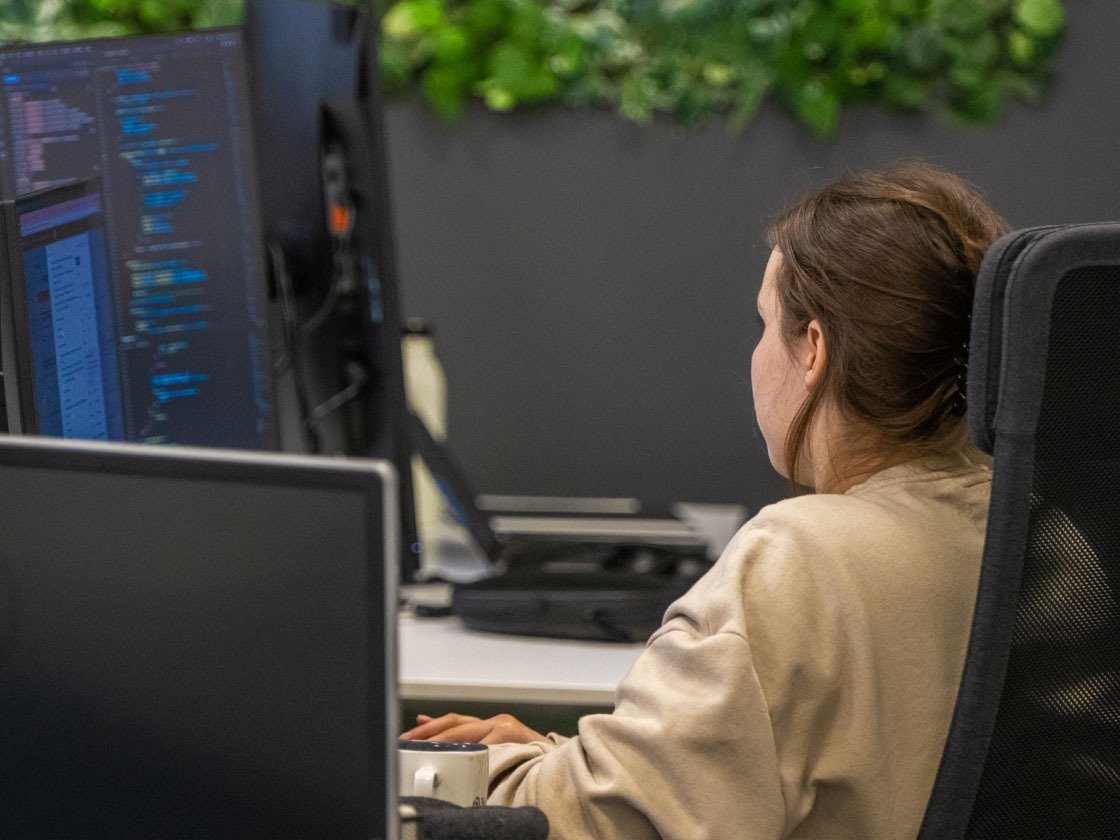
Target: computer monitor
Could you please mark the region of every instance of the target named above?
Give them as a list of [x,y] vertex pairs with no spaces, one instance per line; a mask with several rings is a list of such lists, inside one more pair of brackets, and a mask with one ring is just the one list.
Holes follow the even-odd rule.
[[263,178],[260,193],[264,233],[282,249],[294,290],[302,294],[326,289],[334,267],[331,241],[326,229],[320,168],[320,104],[332,100],[357,100],[360,94],[363,54],[371,42],[371,17],[366,7],[315,0],[247,0],[245,7],[245,37],[251,86],[257,157],[262,173],[283,173],[283,177]]
[[301,426],[316,432],[311,447],[391,460],[401,477],[402,579],[411,580],[419,568],[401,343],[402,324],[381,102],[376,75],[375,20],[371,6],[304,0],[247,0],[244,34],[249,61],[257,152],[262,172],[284,173],[262,184],[264,229],[271,245],[278,247],[291,283],[273,283],[277,293],[294,295],[302,321],[287,332],[291,345],[287,354],[294,359],[307,396]]
[[396,569],[396,491],[392,468],[383,462],[192,447],[157,447],[22,436],[0,437],[0,764],[0,836],[12,838],[397,838]]
[[0,205],[0,355],[3,359],[9,431],[35,430],[44,435],[120,440],[124,438],[123,407],[118,366],[103,201],[98,180],[86,180],[40,191]]
[[[50,332],[71,351],[101,356],[102,389],[111,405],[103,429],[76,424],[74,434],[151,443],[201,444],[245,448],[275,448],[278,440],[272,394],[265,279],[242,35],[234,29],[172,35],[25,45],[0,50],[0,197],[10,201],[7,263],[23,273],[24,311],[11,310],[8,328],[35,342],[21,347],[30,361],[22,370],[43,386],[46,373],[35,374],[37,352],[47,352]],[[58,433],[40,394],[35,412],[24,403],[9,407],[9,423],[15,431]],[[56,277],[54,255],[89,246],[91,275],[69,271]],[[82,207],[100,207],[80,220],[66,218],[68,194],[42,191],[88,181]],[[63,304],[67,294],[85,302],[87,321]],[[64,322],[74,316],[87,332],[61,334]],[[6,393],[30,393],[31,383],[7,384]],[[4,358],[6,379],[18,373],[18,361]],[[25,213],[36,213],[34,227],[21,227]],[[101,268],[107,269],[108,294],[99,286]]]

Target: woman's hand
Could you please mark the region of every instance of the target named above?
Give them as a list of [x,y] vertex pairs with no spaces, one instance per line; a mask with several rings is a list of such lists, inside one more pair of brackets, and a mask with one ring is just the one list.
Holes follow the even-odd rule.
[[448,714],[436,718],[421,714],[417,716],[417,726],[399,736],[403,740],[419,740],[447,742],[493,744],[506,743],[524,743],[545,740],[545,736],[531,729],[509,714],[500,714],[484,720],[476,717],[454,714]]

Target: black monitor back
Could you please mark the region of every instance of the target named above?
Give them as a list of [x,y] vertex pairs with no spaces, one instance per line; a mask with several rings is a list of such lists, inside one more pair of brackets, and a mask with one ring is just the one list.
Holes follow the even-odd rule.
[[263,225],[270,249],[274,291],[292,321],[283,332],[307,450],[387,459],[396,466],[401,484],[402,580],[411,580],[419,569],[401,346],[402,320],[386,147],[377,74],[373,6],[314,0],[247,0],[244,31],[250,70],[257,154],[262,174]]
[[[366,7],[318,0],[247,0],[245,7],[245,35],[252,92],[252,108],[257,156],[261,172],[261,206],[264,234],[282,249],[295,290],[301,294],[327,285],[333,269],[331,243],[326,227],[319,167],[319,108],[324,101],[349,99],[356,101],[361,94],[364,53],[372,47],[371,20]],[[267,177],[268,173],[283,173],[283,177]]]
[[0,836],[13,838],[392,837],[396,803],[395,578],[395,478],[383,462],[350,462],[228,450],[151,447],[22,437],[0,439],[0,686]]

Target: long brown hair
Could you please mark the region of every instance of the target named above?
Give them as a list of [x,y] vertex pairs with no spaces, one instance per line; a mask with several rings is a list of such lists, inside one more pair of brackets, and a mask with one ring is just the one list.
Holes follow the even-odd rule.
[[785,440],[789,474],[793,481],[805,453],[809,432],[827,394],[844,416],[866,432],[861,455],[871,457],[885,446],[894,451],[912,451],[915,456],[955,444],[963,434],[959,407],[976,275],[987,247],[1010,227],[969,185],[950,172],[922,162],[905,162],[884,169],[848,175],[785,211],[771,226],[767,239],[783,256],[775,287],[782,317],[781,332],[787,344],[803,333],[814,318],[821,323],[829,352],[820,385],[811,392],[792,422]]

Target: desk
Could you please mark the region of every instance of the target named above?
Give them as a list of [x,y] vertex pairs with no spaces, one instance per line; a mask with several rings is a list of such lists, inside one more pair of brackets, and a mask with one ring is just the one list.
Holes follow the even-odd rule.
[[465,628],[457,618],[417,618],[405,612],[399,620],[399,689],[402,700],[450,700],[563,705],[613,705],[614,691],[644,648],[644,644],[620,644],[515,636],[479,632]]
[[[417,618],[405,609],[399,620],[399,689],[401,701],[447,701],[564,706],[613,706],[614,691],[644,648],[644,644],[626,644],[505,635],[469,630],[456,618]],[[448,580],[466,581],[487,573],[489,566],[458,529],[452,529],[427,542],[438,547],[425,571]],[[675,512],[708,538],[712,555],[717,555],[746,516],[739,505],[675,505]],[[408,596],[414,604],[415,593]]]

